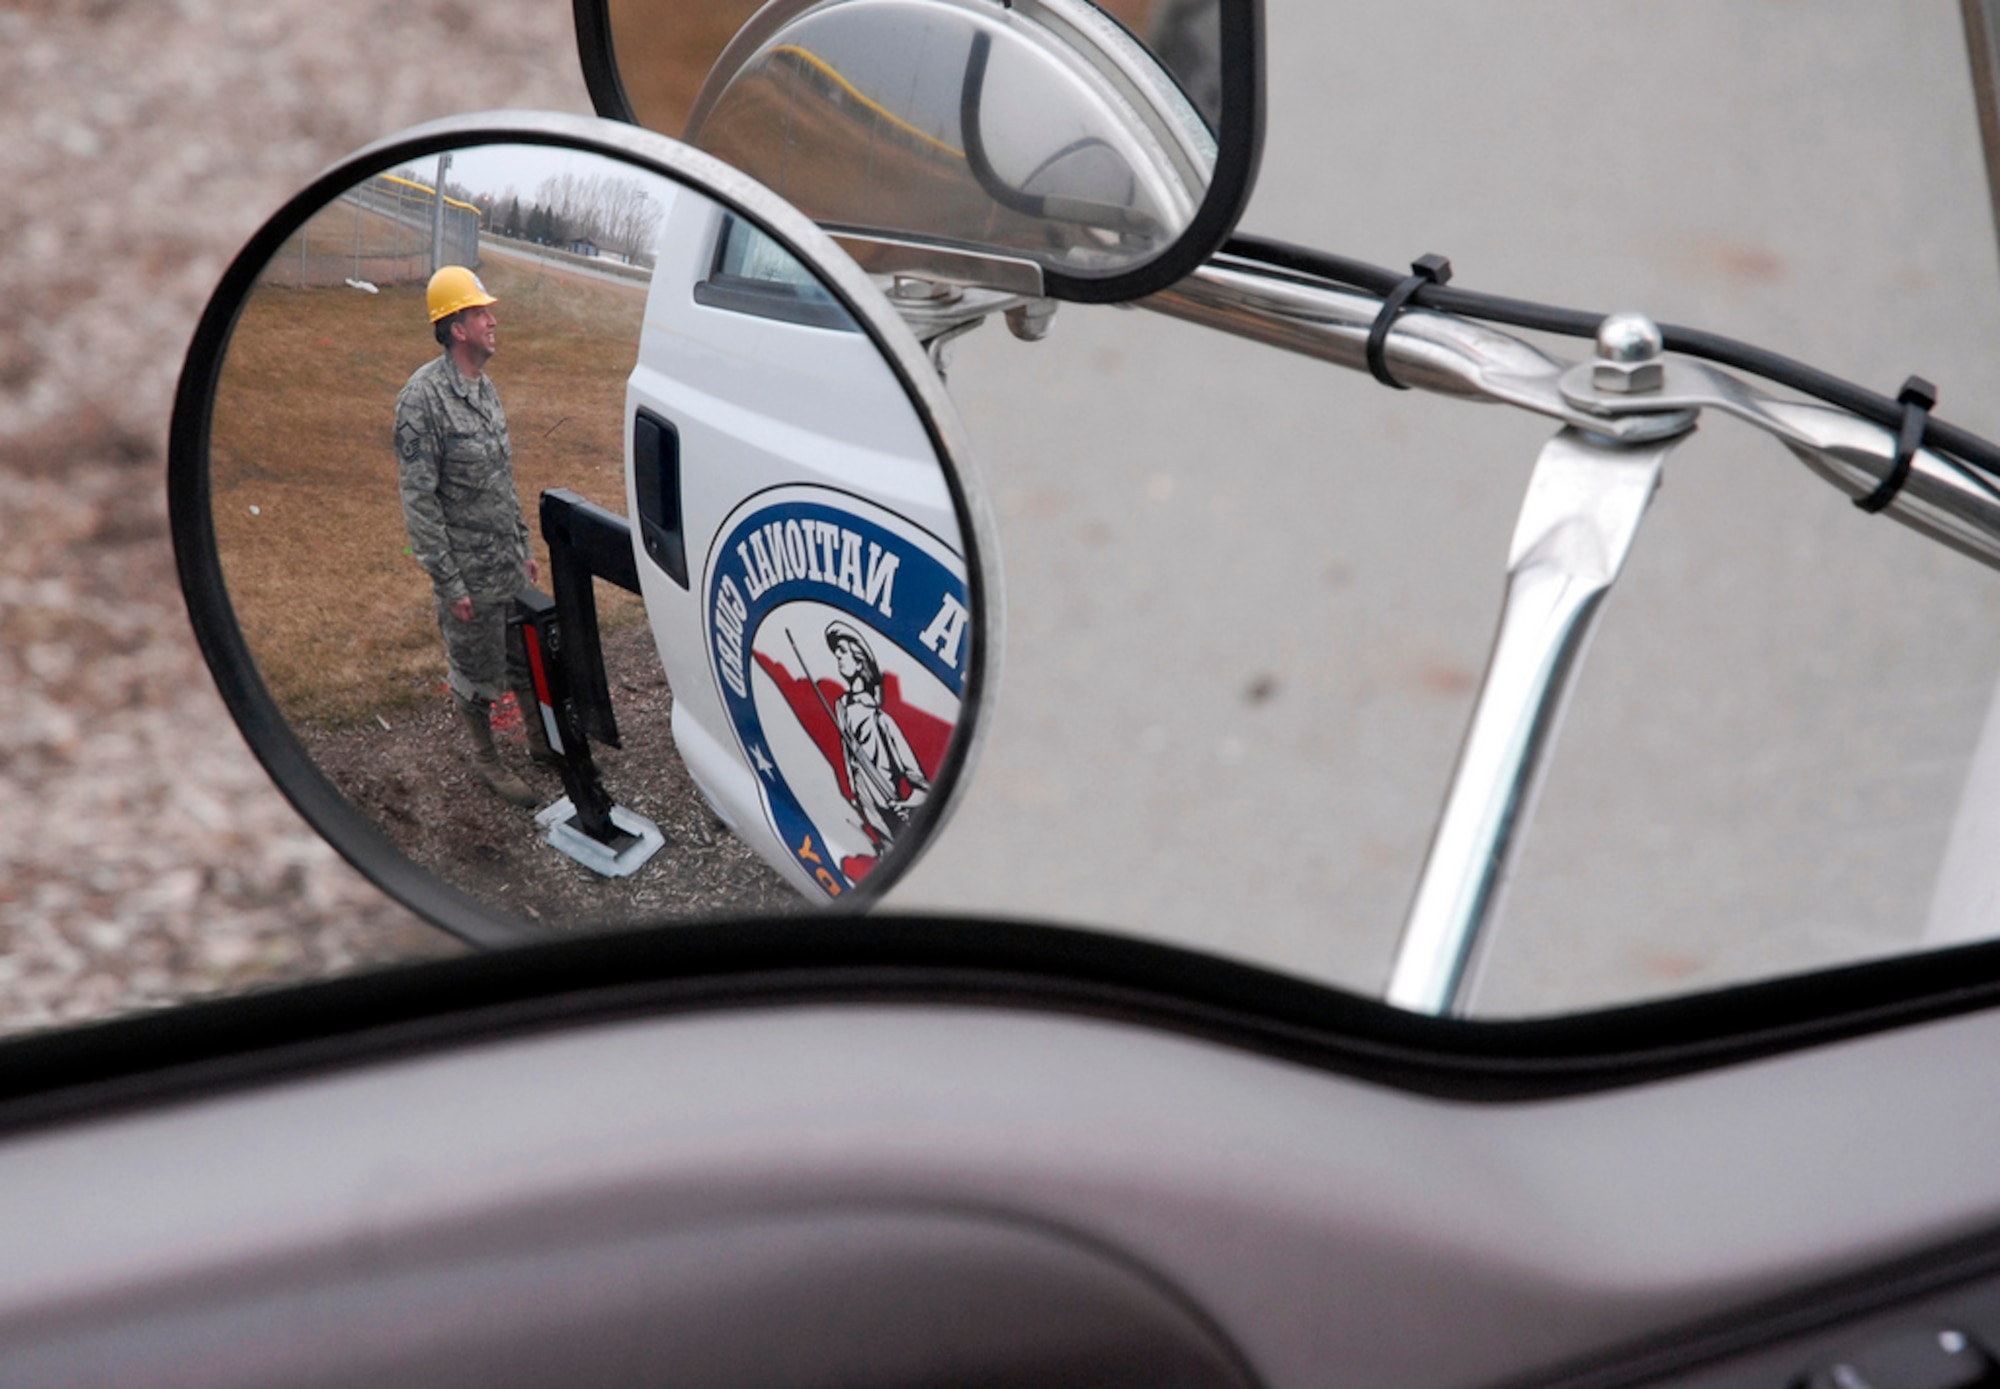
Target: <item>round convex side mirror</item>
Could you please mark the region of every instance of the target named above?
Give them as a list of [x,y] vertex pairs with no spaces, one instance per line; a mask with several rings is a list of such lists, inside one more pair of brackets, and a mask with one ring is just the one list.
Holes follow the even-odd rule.
[[251,746],[297,809],[363,873],[439,926],[480,944],[680,918],[864,905],[879,898],[937,832],[970,765],[996,652],[994,551],[951,402],[923,351],[873,283],[813,224],[742,173],[662,136],[595,119],[504,112],[438,122],[380,141],[332,169],[278,212],[236,257],[203,316],[179,384],[170,447],[170,508],[181,578],[204,655]]
[[776,0],[574,0],[584,75],[598,113],[679,137],[751,173],[836,234],[868,267],[1083,302],[1121,302],[1163,289],[1199,266],[1232,230],[1253,186],[1262,133],[1262,0]]

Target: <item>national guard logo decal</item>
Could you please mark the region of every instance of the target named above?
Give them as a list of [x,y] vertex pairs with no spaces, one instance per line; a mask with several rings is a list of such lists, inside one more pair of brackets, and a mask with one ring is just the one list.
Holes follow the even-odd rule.
[[841,897],[865,879],[925,805],[958,721],[972,637],[964,562],[954,550],[914,524],[844,492],[791,485],[757,495],[723,523],[704,581],[704,629],[712,670],[746,762],[756,774],[767,818],[793,860],[829,899]]

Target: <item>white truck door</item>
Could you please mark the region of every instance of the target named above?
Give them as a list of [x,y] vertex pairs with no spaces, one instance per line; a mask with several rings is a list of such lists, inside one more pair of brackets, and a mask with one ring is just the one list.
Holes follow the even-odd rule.
[[681,196],[668,211],[626,406],[627,486],[643,599],[673,697],[672,734],[693,779],[722,820],[811,899],[842,900],[879,871],[893,847],[906,863],[939,811],[930,796],[961,719],[973,644],[964,545],[953,489],[923,416],[876,344],[799,261],[751,223],[705,200]]

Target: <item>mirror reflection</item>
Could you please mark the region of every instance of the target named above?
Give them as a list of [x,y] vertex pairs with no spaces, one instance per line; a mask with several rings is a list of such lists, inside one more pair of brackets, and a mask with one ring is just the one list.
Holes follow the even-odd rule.
[[760,227],[693,189],[598,154],[550,146],[473,146],[379,172],[326,203],[278,248],[240,309],[213,401],[210,466],[214,533],[231,603],[270,697],[321,770],[405,855],[476,898],[531,922],[584,927],[840,901],[916,850],[937,816],[933,792],[959,734],[977,631],[951,480],[911,395],[876,345],[810,267]]
[[642,124],[680,136],[754,175],[822,224],[863,236],[909,237],[1025,259],[1066,274],[1107,276],[1142,266],[1170,248],[1194,218],[1214,172],[1221,89],[1217,0],[1148,0],[1103,11],[1080,0],[1028,0],[1009,7],[936,0],[777,0],[759,8],[629,0],[609,6],[612,42],[628,98]]
[[[640,125],[680,138],[703,83],[728,44],[764,5],[766,0],[606,0],[608,25],[626,96]],[[1111,17],[1165,66],[1213,131],[1220,124],[1221,83],[1220,0],[1103,0],[1092,7]]]

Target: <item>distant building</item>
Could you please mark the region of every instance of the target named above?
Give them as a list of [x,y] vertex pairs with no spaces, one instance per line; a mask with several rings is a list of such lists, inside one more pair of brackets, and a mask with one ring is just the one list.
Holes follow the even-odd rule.
[[594,241],[587,237],[579,237],[568,242],[566,248],[572,254],[589,257],[599,257],[602,253],[601,248]]

